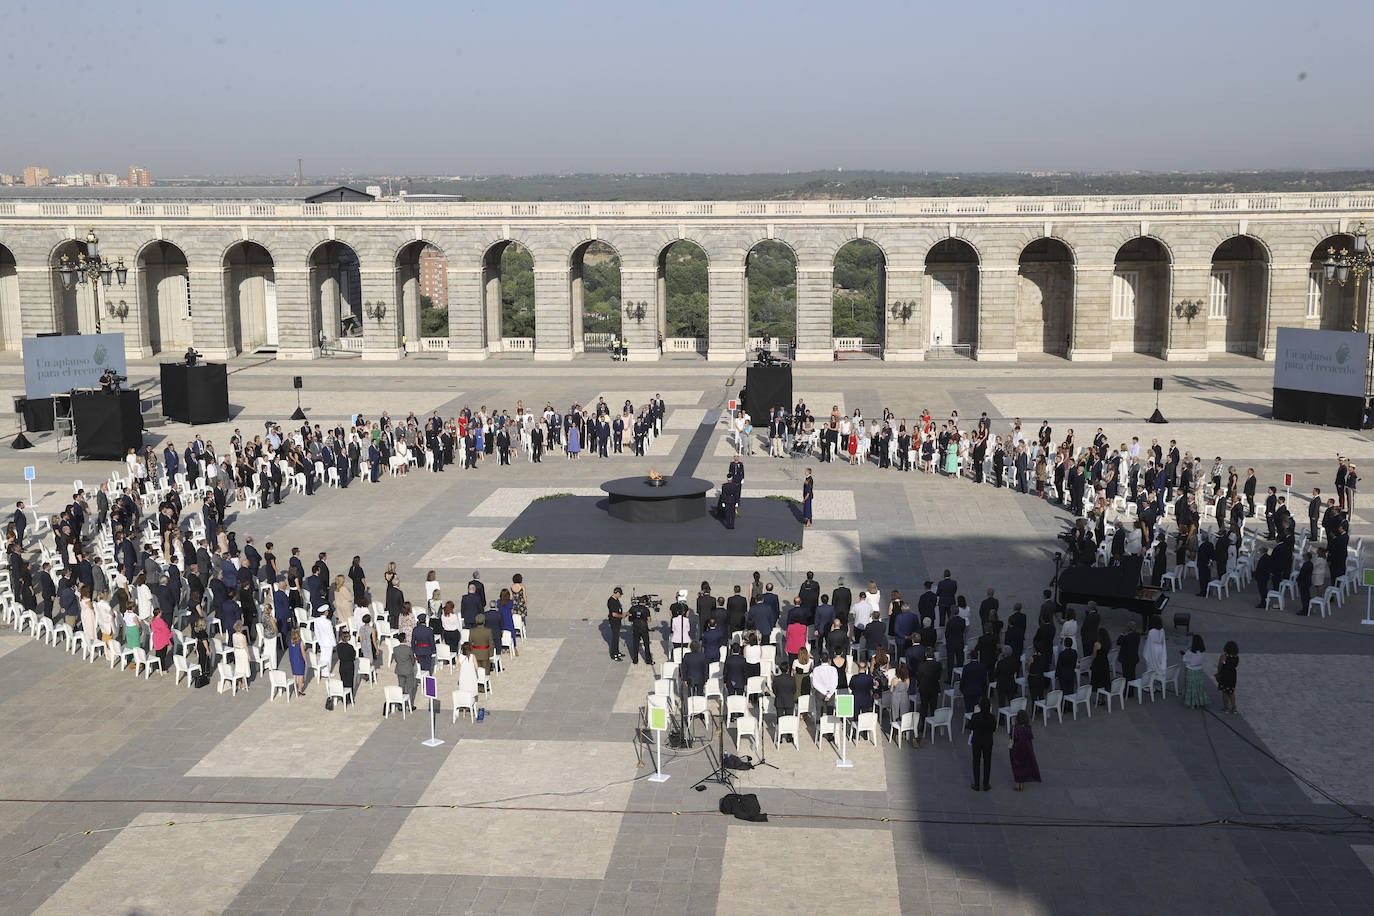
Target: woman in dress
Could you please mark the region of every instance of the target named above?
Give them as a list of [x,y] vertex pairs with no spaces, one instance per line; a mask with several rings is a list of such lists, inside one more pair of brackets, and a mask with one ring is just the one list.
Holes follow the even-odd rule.
[[[124,646],[127,652],[142,646],[142,633],[137,614],[132,610],[126,610],[124,614],[123,625]],[[130,667],[134,664],[131,660]]]
[[247,640],[242,621],[236,621],[234,625],[234,631],[231,641],[234,656],[233,669],[238,689],[247,690],[251,673],[251,657]]
[[197,658],[203,685],[204,681],[208,681],[215,656],[215,652],[212,640],[203,619],[197,622],[194,632]]
[[1184,685],[1183,702],[1186,707],[1201,709],[1208,705],[1209,699],[1205,686],[1205,676],[1203,668],[1205,655],[1205,644],[1200,634],[1194,634],[1189,650],[1183,653],[1184,675]]
[[1223,712],[1235,714],[1237,712],[1234,695],[1236,684],[1238,660],[1238,647],[1236,641],[1228,641],[1224,646],[1218,665],[1216,673],[1216,680],[1222,698]]
[[305,682],[304,677],[306,670],[306,662],[299,629],[293,631],[288,651],[288,657],[290,661],[291,672],[295,680],[298,695],[305,696]]
[[476,663],[474,659],[471,643],[462,643],[458,664],[458,692],[476,698],[478,694],[478,677]]
[[523,584],[523,574],[517,573],[512,576],[512,582],[510,590],[514,604],[514,611],[522,618],[528,618],[528,599],[526,590]]
[[426,602],[432,600],[441,587],[435,570],[429,570],[424,583]]
[[441,630],[440,635],[443,640],[456,655],[461,645],[461,635],[462,621],[460,616],[455,613],[454,602],[448,601],[444,603],[440,617]]
[[1143,656],[1145,663],[1144,683],[1149,684],[1153,680],[1163,681],[1167,667],[1166,640],[1162,619],[1156,615],[1151,618],[1145,641]]
[[568,426],[567,451],[568,460],[576,460],[580,451],[580,432],[579,427],[575,424]]
[[512,649],[515,657],[519,657],[514,620],[514,603],[509,589],[503,587],[498,600],[498,609],[501,619],[502,631],[510,634]]
[[354,606],[353,595],[353,589],[343,574],[336,574],[334,578],[333,589],[332,605],[340,620],[347,619],[347,609]]
[[1109,654],[1112,645],[1108,631],[1104,628],[1099,628],[1097,638],[1095,642],[1090,662],[1090,684],[1097,699],[1097,705],[1102,705],[1105,697],[1095,694],[1099,690],[1109,690],[1111,686],[1112,674]]
[[802,490],[802,518],[804,527],[812,527],[813,517],[814,481],[812,475],[812,470],[807,468]]
[[1063,615],[1063,621],[1059,635],[1059,644],[1062,645],[1065,639],[1072,639],[1072,648],[1082,657],[1082,651],[1079,638],[1079,626],[1076,616],[1076,612],[1071,608],[1066,608]]
[[851,434],[848,438],[848,461],[850,465],[857,465],[857,458],[859,442],[859,438],[857,434]]
[[956,428],[951,427],[945,450],[944,461],[944,470],[947,476],[957,477],[959,472],[957,451],[960,437]]
[[1016,791],[1022,791],[1026,782],[1040,782],[1041,778],[1033,745],[1033,734],[1027,710],[1018,711],[1010,742],[1010,762]]

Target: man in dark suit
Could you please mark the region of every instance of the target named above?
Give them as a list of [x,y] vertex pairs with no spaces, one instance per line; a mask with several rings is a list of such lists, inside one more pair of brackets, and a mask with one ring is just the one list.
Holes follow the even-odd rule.
[[852,592],[845,586],[843,577],[839,577],[835,588],[831,594],[831,603],[835,610],[835,617],[847,627],[852,601]]
[[[914,676],[919,702],[919,709],[922,720],[934,714],[940,694],[943,669],[940,662],[934,658],[934,649],[926,648],[925,659],[918,664]],[[919,746],[919,735],[916,744]]]
[[422,613],[417,615],[417,625],[412,629],[411,646],[420,667],[425,673],[432,673],[433,659],[435,651],[435,635],[433,629],[428,625],[426,615]]
[[856,714],[874,711],[876,682],[868,669],[868,661],[861,659],[858,663],[856,672],[849,680],[849,689],[853,696],[854,705]]
[[[747,599],[741,593],[741,587],[737,585],[734,588],[734,594],[729,597],[726,602],[726,615],[731,633],[744,629],[747,617],[748,609]],[[698,613],[699,619],[705,619]]]
[[965,658],[966,630],[966,623],[961,615],[953,614],[945,627],[946,655],[949,660],[948,680],[952,684],[954,673],[954,669],[963,667]]
[[326,593],[332,590],[333,582],[330,570],[327,564],[327,552],[320,552],[316,561],[312,568],[312,572],[319,578],[320,594],[324,599],[322,603],[329,603]]
[[1077,691],[1077,673],[1078,653],[1073,647],[1073,640],[1065,637],[1055,667],[1057,686],[1066,696]]
[[[470,628],[476,625],[479,615],[484,612],[485,606],[474,586],[469,585],[466,592],[459,601],[459,613],[463,620],[463,626]],[[390,606],[393,591],[399,593],[399,589],[389,584],[387,590],[387,601]]]
[[740,499],[740,485],[735,479],[729,479],[720,485],[720,509],[722,513],[725,527],[730,530],[734,530]]
[[37,590],[40,601],[39,612],[45,617],[51,618],[53,614],[53,605],[57,590],[56,584],[51,575],[51,563],[46,561],[42,563],[40,571],[36,577]]
[[249,573],[255,581],[259,579],[260,575],[262,560],[262,556],[255,546],[253,536],[248,536],[245,541],[245,545],[243,553]]
[[835,608],[830,602],[830,596],[822,594],[820,598],[820,603],[816,606],[813,617],[812,624],[817,643],[819,643],[829,631],[835,619]]
[[27,524],[27,520],[25,510],[25,505],[23,501],[17,501],[16,508],[12,520],[18,544],[22,547],[24,542]]
[[290,571],[288,578],[294,578],[297,580],[304,580],[305,574],[303,563],[299,556],[299,547],[292,547],[290,556],[288,562],[288,567]]
[[814,611],[819,602],[820,590],[819,583],[815,580],[813,572],[808,571],[804,582],[799,586],[798,593],[801,605],[807,609],[805,617],[814,619]]
[[682,670],[688,694],[693,695],[702,695],[709,668],[707,658],[699,641],[691,641],[688,652],[684,654],[682,661]]
[[1117,662],[1121,668],[1122,676],[1128,681],[1134,680],[1136,676],[1136,671],[1139,661],[1139,651],[1140,635],[1135,629],[1135,621],[1127,620],[1123,634],[1117,640],[1118,651]]
[[879,612],[872,610],[870,621],[864,626],[864,640],[867,656],[870,658],[880,650],[886,650],[887,642],[887,626],[880,618]]
[[468,584],[474,590],[483,606],[486,607],[488,602],[488,597],[486,593],[484,584],[481,580],[479,571],[474,570]]
[[1300,616],[1304,616],[1308,614],[1309,603],[1311,599],[1311,591],[1314,566],[1311,551],[1306,551],[1303,556],[1303,562],[1299,569],[1296,582],[1299,594],[1299,607],[1296,613]]
[[1206,597],[1208,583],[1211,581],[1211,568],[1213,559],[1215,555],[1215,547],[1207,533],[1203,532],[1200,536],[1200,540],[1196,553],[1196,561],[1200,590],[1197,596]]
[[1253,517],[1256,513],[1255,499],[1257,487],[1257,479],[1253,468],[1248,468],[1246,480],[1243,485],[1243,493],[1248,505],[1248,516]]
[[758,603],[754,604],[748,612],[749,621],[756,630],[765,637],[771,634],[777,621],[779,612],[774,610],[772,606],[761,599]]
[[[399,586],[399,577],[393,577],[387,583],[384,606],[388,621],[393,630],[399,626],[399,619],[403,612],[406,604],[403,593]],[[475,615],[471,618],[472,623],[467,622],[469,618],[465,617],[465,626],[472,627],[476,626],[479,620]]]
[[724,685],[728,694],[737,695],[744,694],[747,682],[749,667],[743,656],[743,647],[737,644],[733,646],[723,666]]
[[950,610],[954,605],[957,594],[957,581],[952,578],[949,569],[943,571],[943,577],[936,586],[937,626],[943,626]]
[[1259,600],[1256,607],[1261,609],[1266,607],[1272,561],[1267,549],[1260,547],[1259,555],[1255,562],[1254,573],[1254,580],[1258,593]]
[[277,629],[278,657],[284,654],[290,642],[290,634],[295,625],[295,617],[291,609],[285,581],[277,581],[273,593],[273,616]]
[[1021,602],[1015,602],[1013,606],[1013,613],[1007,618],[1004,640],[1006,645],[1011,646],[1018,660],[1023,654],[1026,630],[1028,625],[1028,619],[1023,610]]
[[727,475],[727,479],[741,484],[744,477],[744,466],[742,461],[737,454],[732,460],[728,468]]

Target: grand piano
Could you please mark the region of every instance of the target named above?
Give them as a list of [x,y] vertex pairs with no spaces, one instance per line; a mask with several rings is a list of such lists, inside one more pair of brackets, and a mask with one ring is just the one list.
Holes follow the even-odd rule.
[[1142,618],[1141,632],[1146,631],[1151,615],[1162,614],[1170,599],[1170,595],[1162,589],[1140,584],[1142,560],[1139,556],[1126,556],[1119,566],[1070,566],[1060,572],[1058,582],[1058,601],[1061,606],[1095,601],[1099,606],[1119,608],[1139,613]]

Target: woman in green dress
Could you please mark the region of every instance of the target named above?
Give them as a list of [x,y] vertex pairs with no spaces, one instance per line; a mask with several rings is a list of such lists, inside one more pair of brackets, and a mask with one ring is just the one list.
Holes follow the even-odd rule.
[[957,430],[951,429],[947,442],[944,458],[944,468],[947,475],[952,476],[958,476],[958,456],[957,458],[959,435]]
[[1204,708],[1210,703],[1205,684],[1204,663],[1205,645],[1201,635],[1194,633],[1189,651],[1183,652],[1184,678],[1184,686],[1183,699],[1184,705],[1190,708]]

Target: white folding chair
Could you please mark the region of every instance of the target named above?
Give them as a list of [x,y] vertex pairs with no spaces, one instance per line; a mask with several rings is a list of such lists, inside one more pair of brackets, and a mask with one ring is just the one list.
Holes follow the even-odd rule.
[[398,685],[386,685],[384,689],[384,699],[383,712],[384,718],[389,717],[390,711],[393,706],[398,707],[405,719],[408,711],[412,709],[411,702]]
[[952,730],[951,726],[953,713],[952,707],[941,707],[930,716],[925,719],[924,726],[929,733],[932,741],[936,732],[939,728],[944,728],[951,743],[952,743]]
[[1096,692],[1097,698],[1106,697],[1108,713],[1111,712],[1113,698],[1118,699],[1124,711],[1125,700],[1126,680],[1122,677],[1117,677],[1113,679],[1109,688],[1098,688]]
[[1044,724],[1048,726],[1048,712],[1052,710],[1056,712],[1058,719],[1062,724],[1062,706],[1064,697],[1063,690],[1055,689],[1047,692],[1043,699],[1035,701],[1033,709],[1041,712]]
[[290,703],[290,698],[296,691],[295,683],[285,672],[277,669],[268,669],[268,678],[270,687],[269,702],[272,702],[279,691],[286,696],[286,702]]
[[477,696],[475,692],[466,692],[454,690],[451,697],[453,707],[452,722],[457,722],[460,711],[467,710],[471,720],[475,722],[477,710]]

